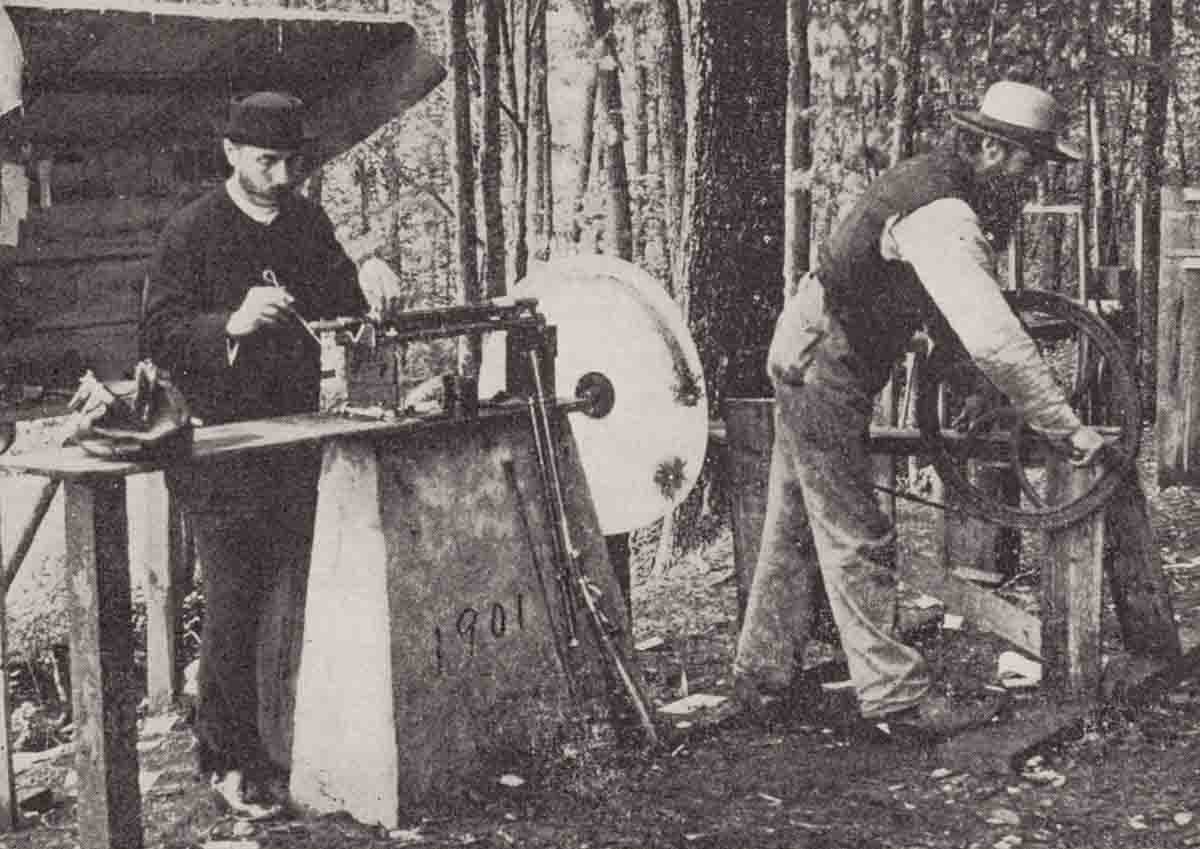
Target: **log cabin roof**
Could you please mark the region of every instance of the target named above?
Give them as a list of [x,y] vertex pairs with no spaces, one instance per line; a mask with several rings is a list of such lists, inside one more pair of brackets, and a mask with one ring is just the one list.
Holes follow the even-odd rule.
[[103,5],[89,0],[8,0],[2,4],[18,33],[25,58],[24,107],[0,119],[0,140],[29,142],[63,152],[126,145],[129,141],[194,142],[199,138],[216,137],[230,98],[256,90],[281,88],[307,101],[324,159],[348,148],[428,94],[446,74],[441,64],[419,41],[415,28],[401,16],[302,11],[273,7],[115,1]]

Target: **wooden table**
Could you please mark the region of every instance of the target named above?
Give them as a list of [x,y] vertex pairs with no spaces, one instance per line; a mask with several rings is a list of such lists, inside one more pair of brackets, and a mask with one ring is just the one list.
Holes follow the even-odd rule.
[[[163,470],[164,464],[104,460],[90,456],[76,446],[37,451],[0,459],[0,469],[48,477],[61,482],[65,499],[66,577],[71,605],[70,643],[78,793],[78,843],[91,849],[141,849],[143,838],[138,772],[136,711],[139,688],[135,676],[126,505],[126,479],[132,475]],[[348,438],[383,438],[447,428],[481,427],[491,418],[529,416],[524,400],[480,407],[478,418],[451,420],[439,415],[406,418],[388,422],[313,414],[235,423],[198,429],[188,464],[202,466],[219,458]],[[17,822],[10,747],[0,740],[0,806],[10,826]],[[4,656],[3,620],[0,616],[0,657]],[[7,702],[0,686],[0,709]]]

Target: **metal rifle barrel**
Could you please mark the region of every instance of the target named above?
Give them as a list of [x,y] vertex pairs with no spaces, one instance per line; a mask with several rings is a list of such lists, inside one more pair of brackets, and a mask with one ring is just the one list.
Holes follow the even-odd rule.
[[[552,532],[556,563],[556,579],[559,585],[559,592],[567,635],[567,648],[576,648],[579,644],[575,616],[574,593],[567,570],[570,557],[567,540],[563,539],[556,515]],[[542,420],[537,411],[534,398],[530,397],[528,403],[539,470],[543,486],[543,493],[554,489],[548,474],[550,463],[547,456],[553,451],[549,434],[544,437],[542,431]],[[536,365],[536,355],[531,351],[531,356]],[[552,504],[551,512],[557,512]],[[538,395],[541,396],[539,383]]]
[[529,353],[537,406],[540,414],[536,417],[544,435],[545,454],[547,461],[546,468],[550,477],[551,493],[554,504],[555,519],[567,557],[572,558],[575,553],[570,537],[570,532],[566,517],[566,513],[556,455],[553,449],[553,440],[549,425],[549,419],[542,384],[540,365],[536,349],[530,349]]
[[[593,626],[593,630],[602,650],[612,665],[638,717],[650,745],[659,746],[660,739],[644,695],[607,629],[606,619],[592,595],[592,588],[576,562],[577,552],[571,539],[556,456],[553,447],[545,396],[542,386],[541,371],[537,351],[532,348],[529,353],[538,412],[536,428],[544,430],[546,468],[549,474],[554,517],[565,556],[565,566],[572,572],[571,578],[578,583]],[[543,450],[539,447],[539,457]]]

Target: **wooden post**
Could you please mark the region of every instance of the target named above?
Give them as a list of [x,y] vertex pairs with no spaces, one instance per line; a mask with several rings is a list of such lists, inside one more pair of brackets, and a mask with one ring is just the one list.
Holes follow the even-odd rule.
[[[1157,342],[1156,394],[1155,441],[1158,451],[1158,482],[1164,487],[1176,484],[1190,485],[1200,482],[1200,428],[1192,424],[1200,415],[1200,393],[1193,389],[1200,380],[1200,269],[1200,190],[1168,187],[1162,191],[1162,219],[1158,292],[1157,340],[1142,340],[1143,349]],[[1156,281],[1143,281],[1143,288],[1153,286]],[[1138,326],[1146,326],[1143,315]]]
[[65,482],[67,578],[71,596],[71,663],[77,772],[79,777],[78,828],[80,845],[97,849],[141,849],[143,844],[136,744],[136,700],[138,688],[132,665],[133,646],[127,542],[126,489],[123,478],[69,480]]
[[130,528],[130,557],[135,560],[132,568],[145,576],[147,692],[151,712],[160,712],[171,708],[178,694],[176,665],[179,604],[174,578],[178,567],[173,561],[178,555],[177,546],[172,546],[171,531],[173,508],[162,473],[131,476],[127,481],[131,517]]
[[[1043,680],[1048,690],[1062,696],[1090,698],[1098,696],[1101,673],[1100,624],[1104,542],[1104,514],[1099,511],[1070,526],[1045,532],[1045,558],[1042,577],[1042,653],[1044,661]],[[1085,492],[1099,469],[1073,467],[1064,457],[1051,456],[1046,459],[1047,497],[1050,503],[1076,497]]]
[[[943,497],[948,509],[940,514],[943,526],[942,541],[942,561],[948,568],[965,567],[996,576],[995,584],[1018,573],[1021,548],[1021,536],[1018,530],[990,523],[957,513],[952,509],[957,498],[953,489],[947,489]],[[1020,494],[1019,485],[1009,465],[979,460],[970,460],[968,467],[970,478],[977,489],[993,494],[1010,504],[1019,503]]]
[[1023,234],[1024,226],[1023,215],[1019,215],[1016,221],[1010,238],[1008,254],[1008,268],[1009,288],[1014,291],[1021,291],[1024,287],[1024,253]]
[[[897,484],[897,460],[894,454],[877,454],[872,457],[875,485],[884,488],[876,493],[882,510],[895,522],[897,518],[897,510],[896,497],[889,491],[895,491]],[[894,428],[898,425],[899,397],[896,387],[898,368],[894,365],[891,370],[891,377],[880,394],[878,411],[875,419],[875,423]]]
[[12,710],[9,701],[7,668],[8,652],[7,636],[6,593],[0,591],[0,833],[13,831],[20,825],[20,818],[12,759],[10,714]]
[[1123,343],[1129,363],[1136,373],[1137,355],[1137,302],[1136,279],[1134,269],[1127,266],[1102,266],[1095,269],[1094,294],[1098,298],[1118,301],[1119,307],[1114,328]]
[[1088,218],[1081,207],[1076,219],[1077,227],[1077,251],[1079,300],[1086,305],[1094,296],[1090,270],[1088,243]]

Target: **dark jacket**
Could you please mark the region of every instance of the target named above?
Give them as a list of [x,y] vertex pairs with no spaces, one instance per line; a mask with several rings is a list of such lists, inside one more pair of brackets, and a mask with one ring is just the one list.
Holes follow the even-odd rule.
[[265,285],[263,273],[269,269],[294,298],[297,312],[307,320],[364,314],[369,308],[358,286],[356,267],[337,241],[330,221],[318,207],[299,197],[289,199],[270,226],[255,222],[237,208],[222,185],[201,197],[177,213],[165,226],[150,268],[140,340],[142,353],[170,371],[191,405],[194,415],[209,424],[317,410],[320,386],[320,348],[297,322],[261,331],[241,340],[235,361],[230,365],[225,324],[251,287]]
[[[165,226],[150,268],[140,336],[141,353],[169,371],[191,405],[192,414],[208,425],[317,411],[320,397],[320,348],[297,321],[242,337],[231,365],[225,325],[251,287],[262,285],[268,268],[295,299],[296,311],[307,320],[366,314],[368,305],[358,286],[356,268],[337,241],[330,221],[318,207],[299,197],[289,200],[271,225],[255,222],[239,210],[222,185],[180,210]],[[202,467],[181,466],[172,470],[167,480],[192,510],[235,510],[272,501],[289,505],[314,494],[320,455],[305,444],[282,452],[232,454]]]
[[908,263],[884,260],[879,248],[884,225],[892,215],[904,215],[941,198],[960,198],[977,210],[973,172],[969,163],[954,154],[939,152],[915,157],[898,164],[871,183],[839,224],[830,238],[820,247],[818,272],[829,307],[844,329],[865,388],[874,395],[887,381],[891,366],[903,352],[915,331],[928,321],[938,320],[939,312]]

